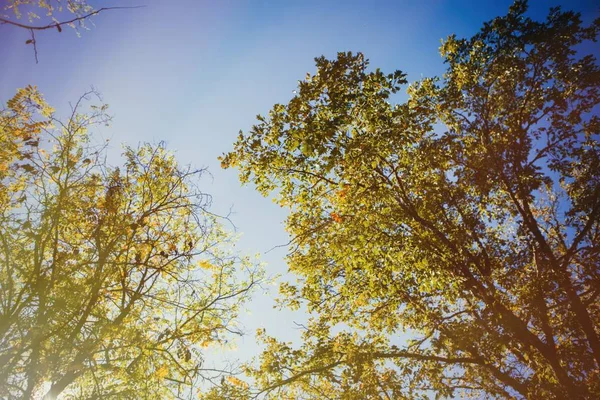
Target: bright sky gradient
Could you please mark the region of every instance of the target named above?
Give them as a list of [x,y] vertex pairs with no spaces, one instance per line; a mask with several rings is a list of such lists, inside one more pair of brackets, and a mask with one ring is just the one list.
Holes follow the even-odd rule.
[[[232,219],[242,236],[238,250],[243,253],[261,253],[269,274],[286,274],[285,247],[264,253],[288,240],[282,224],[286,214],[273,203],[257,194],[252,187],[240,187],[235,170],[222,171],[216,157],[230,150],[239,130],[249,130],[258,113],[265,114],[275,102],[287,102],[293,95],[297,80],[314,71],[313,57],[323,55],[333,58],[338,51],[362,51],[371,61],[371,65],[387,72],[400,69],[408,74],[409,81],[443,73],[443,65],[437,51],[442,38],[454,33],[461,37],[468,37],[476,32],[483,22],[507,12],[511,0],[332,1],[326,0],[296,1],[113,0],[89,2],[97,7],[147,5],[142,9],[109,11],[95,17],[89,31],[83,31],[80,38],[70,29],[37,33],[39,64],[35,63],[32,47],[25,45],[29,32],[0,24],[0,101],[3,105],[20,87],[35,83],[50,104],[65,116],[69,101],[74,101],[92,85],[101,92],[114,118],[112,126],[100,134],[112,138],[112,153],[119,154],[121,142],[130,143],[166,141],[181,163],[208,167],[214,178],[205,180],[204,190],[213,195],[213,211],[225,215],[232,207]],[[249,308],[251,314],[242,318],[249,335],[238,342],[240,349],[231,356],[245,359],[256,354],[254,331],[260,326],[281,339],[290,340],[298,334],[292,322],[304,320],[302,315],[272,309],[275,289],[272,294],[257,293]],[[558,5],[581,12],[587,22],[600,15],[600,4],[595,0],[531,0],[529,15],[539,19],[545,17],[549,8]]]

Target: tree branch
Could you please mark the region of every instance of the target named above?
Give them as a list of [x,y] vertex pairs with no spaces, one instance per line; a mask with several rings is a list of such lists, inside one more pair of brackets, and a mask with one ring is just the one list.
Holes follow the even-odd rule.
[[143,8],[147,6],[142,5],[140,6],[133,6],[111,7],[104,7],[100,8],[82,16],[77,17],[70,20],[65,21],[61,22],[55,22],[47,25],[39,26],[28,25],[9,20],[10,19],[2,18],[0,16],[0,23],[12,25],[18,27],[32,31],[38,31],[51,29],[55,28],[60,31],[62,26],[71,24],[75,22],[82,21],[93,16],[105,11],[119,9],[130,9]]

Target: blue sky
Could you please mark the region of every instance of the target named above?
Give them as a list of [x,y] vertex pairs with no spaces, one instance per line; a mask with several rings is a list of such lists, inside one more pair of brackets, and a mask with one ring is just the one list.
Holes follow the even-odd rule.
[[[114,118],[111,128],[99,133],[112,139],[112,151],[118,155],[121,142],[130,143],[166,141],[181,163],[208,167],[214,178],[205,180],[204,190],[213,195],[213,211],[224,215],[232,208],[232,219],[242,236],[237,249],[243,253],[261,253],[269,274],[286,274],[285,249],[268,250],[288,241],[282,225],[286,213],[272,202],[256,193],[251,186],[241,188],[235,170],[221,170],[216,157],[230,150],[239,130],[248,130],[258,113],[265,114],[274,103],[289,101],[298,80],[314,70],[313,58],[322,55],[333,57],[339,51],[363,51],[373,65],[389,72],[398,68],[407,73],[409,81],[442,73],[443,65],[437,51],[442,38],[455,32],[460,38],[475,34],[483,22],[506,12],[512,1],[436,0],[408,1],[294,1],[112,0],[90,2],[96,6],[147,5],[141,9],[108,11],[94,18],[94,24],[79,37],[71,30],[42,32],[37,35],[39,64],[35,63],[32,48],[24,43],[30,37],[27,31],[0,24],[0,102],[5,103],[19,87],[35,84],[59,113],[93,85],[100,91]],[[286,340],[298,336],[292,321],[302,321],[302,315],[272,310],[272,294],[258,293],[248,307],[251,313],[242,320],[250,335],[239,342],[240,348],[232,357],[246,358],[255,352],[253,333],[257,327],[265,327],[269,333]],[[594,0],[548,1],[530,1],[530,15],[543,19],[550,7],[558,5],[581,12],[587,21],[600,15],[600,5]]]

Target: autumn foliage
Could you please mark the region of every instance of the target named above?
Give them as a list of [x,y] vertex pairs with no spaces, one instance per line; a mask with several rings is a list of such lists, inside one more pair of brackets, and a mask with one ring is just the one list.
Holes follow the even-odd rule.
[[267,350],[247,369],[255,384],[253,391],[225,385],[221,392],[246,397],[260,393],[268,398],[326,399],[407,399],[464,395],[480,398],[587,399],[600,398],[600,154],[599,139],[600,68],[588,45],[598,37],[600,20],[584,27],[579,14],[553,8],[544,22],[528,19],[525,1],[516,1],[506,16],[489,21],[472,39],[446,38],[440,50],[448,69],[442,77],[424,79],[408,85],[408,100],[398,103],[396,94],[408,81],[401,71],[388,74],[370,68],[363,54],[339,53],[337,59],[316,58],[317,71],[299,83],[298,93],[287,105],[278,104],[248,132],[240,135],[233,150],[222,158],[224,166],[239,168],[241,182],[253,182],[264,195],[275,194],[280,205],[291,210],[286,227],[294,239],[288,259],[291,272],[298,276],[297,285],[282,285],[282,296],[291,308],[303,305],[313,314],[299,347],[262,334]]
[[93,92],[81,98],[66,121],[59,120],[32,86],[20,90],[0,114],[0,398],[14,399],[45,398],[105,399],[174,398],[194,391],[202,381],[229,372],[203,366],[203,347],[224,343],[237,331],[234,321],[240,306],[261,275],[248,259],[240,259],[232,250],[231,238],[208,208],[210,197],[199,190],[197,184],[202,171],[180,166],[163,145],[143,145],[137,148],[124,147],[122,166],[112,167],[107,162],[106,143],[96,143],[88,130],[107,121],[106,106],[91,106],[86,113],[82,109]]

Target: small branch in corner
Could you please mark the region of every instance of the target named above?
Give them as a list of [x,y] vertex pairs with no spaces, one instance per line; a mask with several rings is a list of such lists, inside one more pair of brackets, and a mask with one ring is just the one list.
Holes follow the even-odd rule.
[[61,22],[57,22],[50,24],[42,26],[35,26],[23,24],[0,17],[0,24],[7,24],[26,29],[33,31],[34,30],[44,30],[56,28],[61,32],[62,30],[62,26],[71,24],[75,22],[81,21],[105,11],[119,9],[134,9],[147,7],[144,5],[139,6],[113,7],[103,7],[97,10],[91,12],[82,16],[77,17],[70,20]]
[[36,26],[19,23],[5,18],[0,17],[0,25],[6,24],[29,30],[32,39],[27,40],[26,44],[33,44],[36,65],[39,61],[37,47],[35,36],[35,31],[47,30],[56,28],[60,34],[62,31],[62,25],[69,25],[86,19],[105,11],[119,9],[134,9],[147,7],[144,5],[139,6],[109,7],[103,7],[81,16],[62,22],[56,22],[42,26]]

